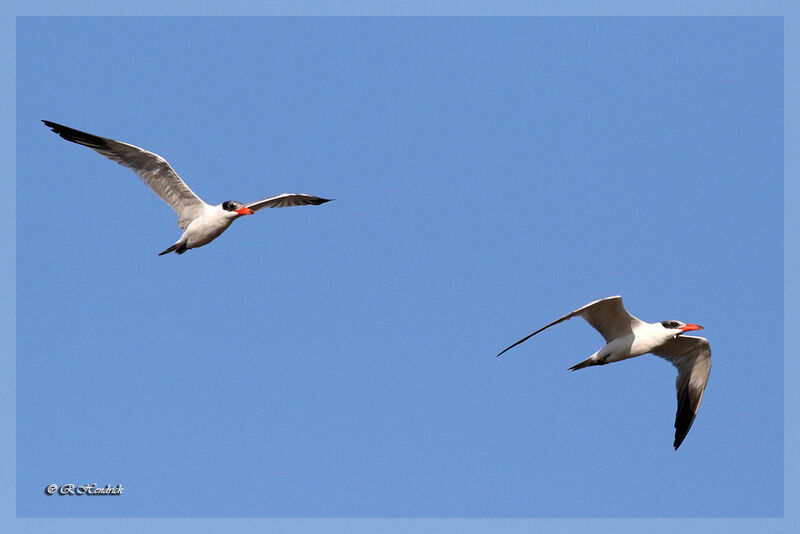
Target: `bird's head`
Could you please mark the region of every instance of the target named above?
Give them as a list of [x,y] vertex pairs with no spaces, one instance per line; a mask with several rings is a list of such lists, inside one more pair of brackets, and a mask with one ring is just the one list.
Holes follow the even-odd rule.
[[676,337],[686,332],[696,330],[700,330],[704,328],[700,325],[692,324],[687,324],[680,321],[674,320],[667,320],[660,323],[669,333]]
[[246,207],[241,203],[236,201],[227,201],[221,204],[223,210],[239,216],[244,215],[249,215],[254,213],[250,208]]

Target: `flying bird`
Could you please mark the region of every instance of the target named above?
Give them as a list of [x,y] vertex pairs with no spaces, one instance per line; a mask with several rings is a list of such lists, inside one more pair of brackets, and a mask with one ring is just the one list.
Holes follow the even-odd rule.
[[286,193],[247,204],[230,200],[214,206],[207,204],[189,188],[163,157],[133,145],[101,137],[52,122],[43,119],[43,123],[64,139],[85,146],[133,171],[166,203],[178,214],[178,227],[184,231],[178,241],[158,255],[163,255],[172,252],[183,254],[186,250],[206,245],[218,237],[239,217],[252,214],[264,208],[276,208],[305,205],[318,205],[331,200],[306,194]]
[[690,331],[704,329],[699,325],[670,320],[653,323],[644,322],[632,315],[624,308],[621,296],[612,296],[592,302],[559,318],[501,351],[498,356],[546,329],[574,317],[582,317],[604,337],[606,345],[585,360],[571,367],[571,371],[598,365],[603,365],[650,353],[666,359],[678,369],[676,384],[678,408],[676,414],[674,448],[678,449],[692,426],[702,400],[711,369],[711,352],[708,340],[701,337],[682,335]]

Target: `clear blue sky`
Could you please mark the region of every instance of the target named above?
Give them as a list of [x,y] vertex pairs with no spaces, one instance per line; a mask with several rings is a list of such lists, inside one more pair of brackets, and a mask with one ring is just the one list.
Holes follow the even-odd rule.
[[[783,515],[783,27],[780,18],[304,19],[111,19],[21,19],[17,28],[17,515],[41,517],[763,517]],[[704,324],[715,362],[700,415],[679,452],[672,451],[675,369],[652,355],[574,374],[565,370],[603,345],[600,336],[579,319],[557,327],[497,359],[494,354],[523,335],[588,301],[621,293],[630,311],[645,320],[677,319]],[[250,201],[283,192],[304,192],[337,199],[321,207],[272,210],[241,220],[212,245],[177,256],[155,256],[180,236],[173,213],[127,170],[48,131],[41,118],[142,146],[163,155],[199,195],[210,202]],[[46,484],[85,480],[125,486],[125,498],[73,499],[44,496]]]

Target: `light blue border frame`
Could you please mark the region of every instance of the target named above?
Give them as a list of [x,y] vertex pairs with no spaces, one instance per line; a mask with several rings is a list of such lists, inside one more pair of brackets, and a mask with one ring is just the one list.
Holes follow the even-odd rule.
[[[800,69],[800,9],[791,0],[648,0],[538,0],[414,0],[273,0],[261,3],[255,0],[228,0],[223,8],[217,0],[141,0],[134,5],[130,0],[11,1],[0,9],[0,63],[2,71],[0,122],[7,127],[0,129],[0,198],[6,199],[0,211],[0,244],[6,253],[0,259],[0,331],[0,414],[1,428],[12,430],[0,433],[0,453],[6,464],[0,471],[0,524],[5,532],[34,533],[86,531],[133,532],[345,532],[349,533],[402,532],[528,532],[539,529],[564,533],[607,532],[625,533],[690,531],[695,532],[800,532],[799,493],[800,432],[797,426],[800,400],[798,351],[800,332],[792,327],[800,322],[798,295],[800,216],[796,211],[798,204],[798,167],[800,87],[798,76]],[[17,519],[15,509],[15,288],[16,214],[15,205],[15,140],[16,16],[33,15],[190,15],[469,15],[566,16],[586,15],[683,16],[779,16],[784,18],[784,202],[785,214],[784,301],[785,355],[784,405],[785,422],[784,519],[380,519]],[[737,310],[737,319],[747,318],[747,310]],[[742,335],[760,335],[743,330]]]

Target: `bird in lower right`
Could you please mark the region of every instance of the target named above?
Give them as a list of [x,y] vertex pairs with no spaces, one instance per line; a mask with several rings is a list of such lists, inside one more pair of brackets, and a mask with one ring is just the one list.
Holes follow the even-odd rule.
[[665,359],[674,365],[678,371],[676,385],[678,405],[675,422],[674,449],[678,449],[692,426],[702,400],[711,370],[711,352],[708,340],[702,337],[684,336],[686,332],[703,329],[702,326],[669,320],[653,323],[647,323],[630,314],[624,307],[621,296],[612,296],[592,302],[565,315],[518,341],[500,352],[497,357],[546,329],[574,317],[582,317],[604,337],[606,345],[585,360],[571,367],[572,371],[598,365],[603,365],[650,353]]

